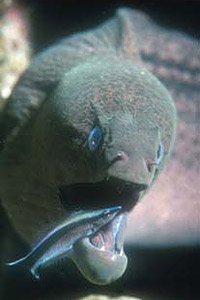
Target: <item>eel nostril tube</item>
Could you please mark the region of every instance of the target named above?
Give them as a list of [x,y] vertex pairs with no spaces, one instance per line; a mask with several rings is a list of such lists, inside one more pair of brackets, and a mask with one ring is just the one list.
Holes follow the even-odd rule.
[[118,161],[124,161],[124,162],[128,160],[128,156],[125,152],[121,151],[118,151],[116,155],[113,160],[113,162]]
[[154,166],[157,166],[159,164],[157,162],[153,161],[147,161],[146,163],[148,172],[150,173],[154,170]]

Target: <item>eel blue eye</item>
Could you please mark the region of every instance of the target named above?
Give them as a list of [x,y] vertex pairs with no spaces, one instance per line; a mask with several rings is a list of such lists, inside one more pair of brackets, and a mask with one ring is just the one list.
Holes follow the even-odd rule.
[[92,151],[96,150],[99,146],[102,139],[102,131],[100,127],[99,126],[95,126],[91,131],[88,138],[88,146],[90,151]]
[[157,151],[157,163],[158,165],[161,161],[164,155],[164,147],[162,141],[159,145],[159,147]]

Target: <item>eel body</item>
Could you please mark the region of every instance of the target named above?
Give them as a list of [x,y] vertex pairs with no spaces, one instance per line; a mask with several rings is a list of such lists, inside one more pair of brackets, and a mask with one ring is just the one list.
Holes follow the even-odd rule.
[[[107,223],[101,222],[101,228],[89,239],[90,233],[78,235],[74,234],[73,252],[70,256],[87,279],[96,284],[107,284],[120,277],[126,268],[127,260],[123,250],[124,217],[144,195],[152,185],[168,159],[174,143],[176,127],[176,113],[173,101],[167,90],[159,80],[145,68],[137,48],[135,13],[128,9],[119,9],[114,17],[95,29],[65,38],[35,57],[16,85],[10,98],[0,115],[0,195],[2,203],[11,223],[19,234],[31,247],[31,254],[21,261],[24,262],[37,253],[44,241],[50,241],[52,260],[56,260],[60,253],[56,232],[63,220],[76,209],[81,209],[80,219],[88,219],[88,224],[95,224],[94,215],[108,207],[122,207],[119,215],[113,218]],[[49,251],[45,247],[35,267],[45,267]],[[55,229],[49,240],[48,231],[55,223]],[[66,226],[63,235],[71,234],[70,229]],[[81,222],[77,224],[82,227],[78,232],[85,232]],[[70,222],[76,224],[76,218],[71,217]]]

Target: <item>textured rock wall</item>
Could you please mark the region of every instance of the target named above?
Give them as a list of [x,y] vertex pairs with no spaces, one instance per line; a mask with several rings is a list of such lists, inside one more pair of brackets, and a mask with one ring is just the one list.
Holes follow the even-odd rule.
[[25,11],[23,10],[21,6],[17,5],[11,0],[1,0],[0,5],[0,108],[10,95],[13,87],[19,76],[27,66],[29,64],[30,54],[30,49],[28,41],[28,24]]

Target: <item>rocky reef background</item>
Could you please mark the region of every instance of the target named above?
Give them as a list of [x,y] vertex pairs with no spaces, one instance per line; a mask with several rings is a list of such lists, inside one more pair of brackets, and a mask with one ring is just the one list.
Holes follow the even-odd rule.
[[28,40],[28,21],[27,16],[23,7],[18,4],[14,1],[10,0],[1,0],[0,5],[0,108],[10,95],[13,87],[19,76],[28,65],[30,57],[30,48]]

